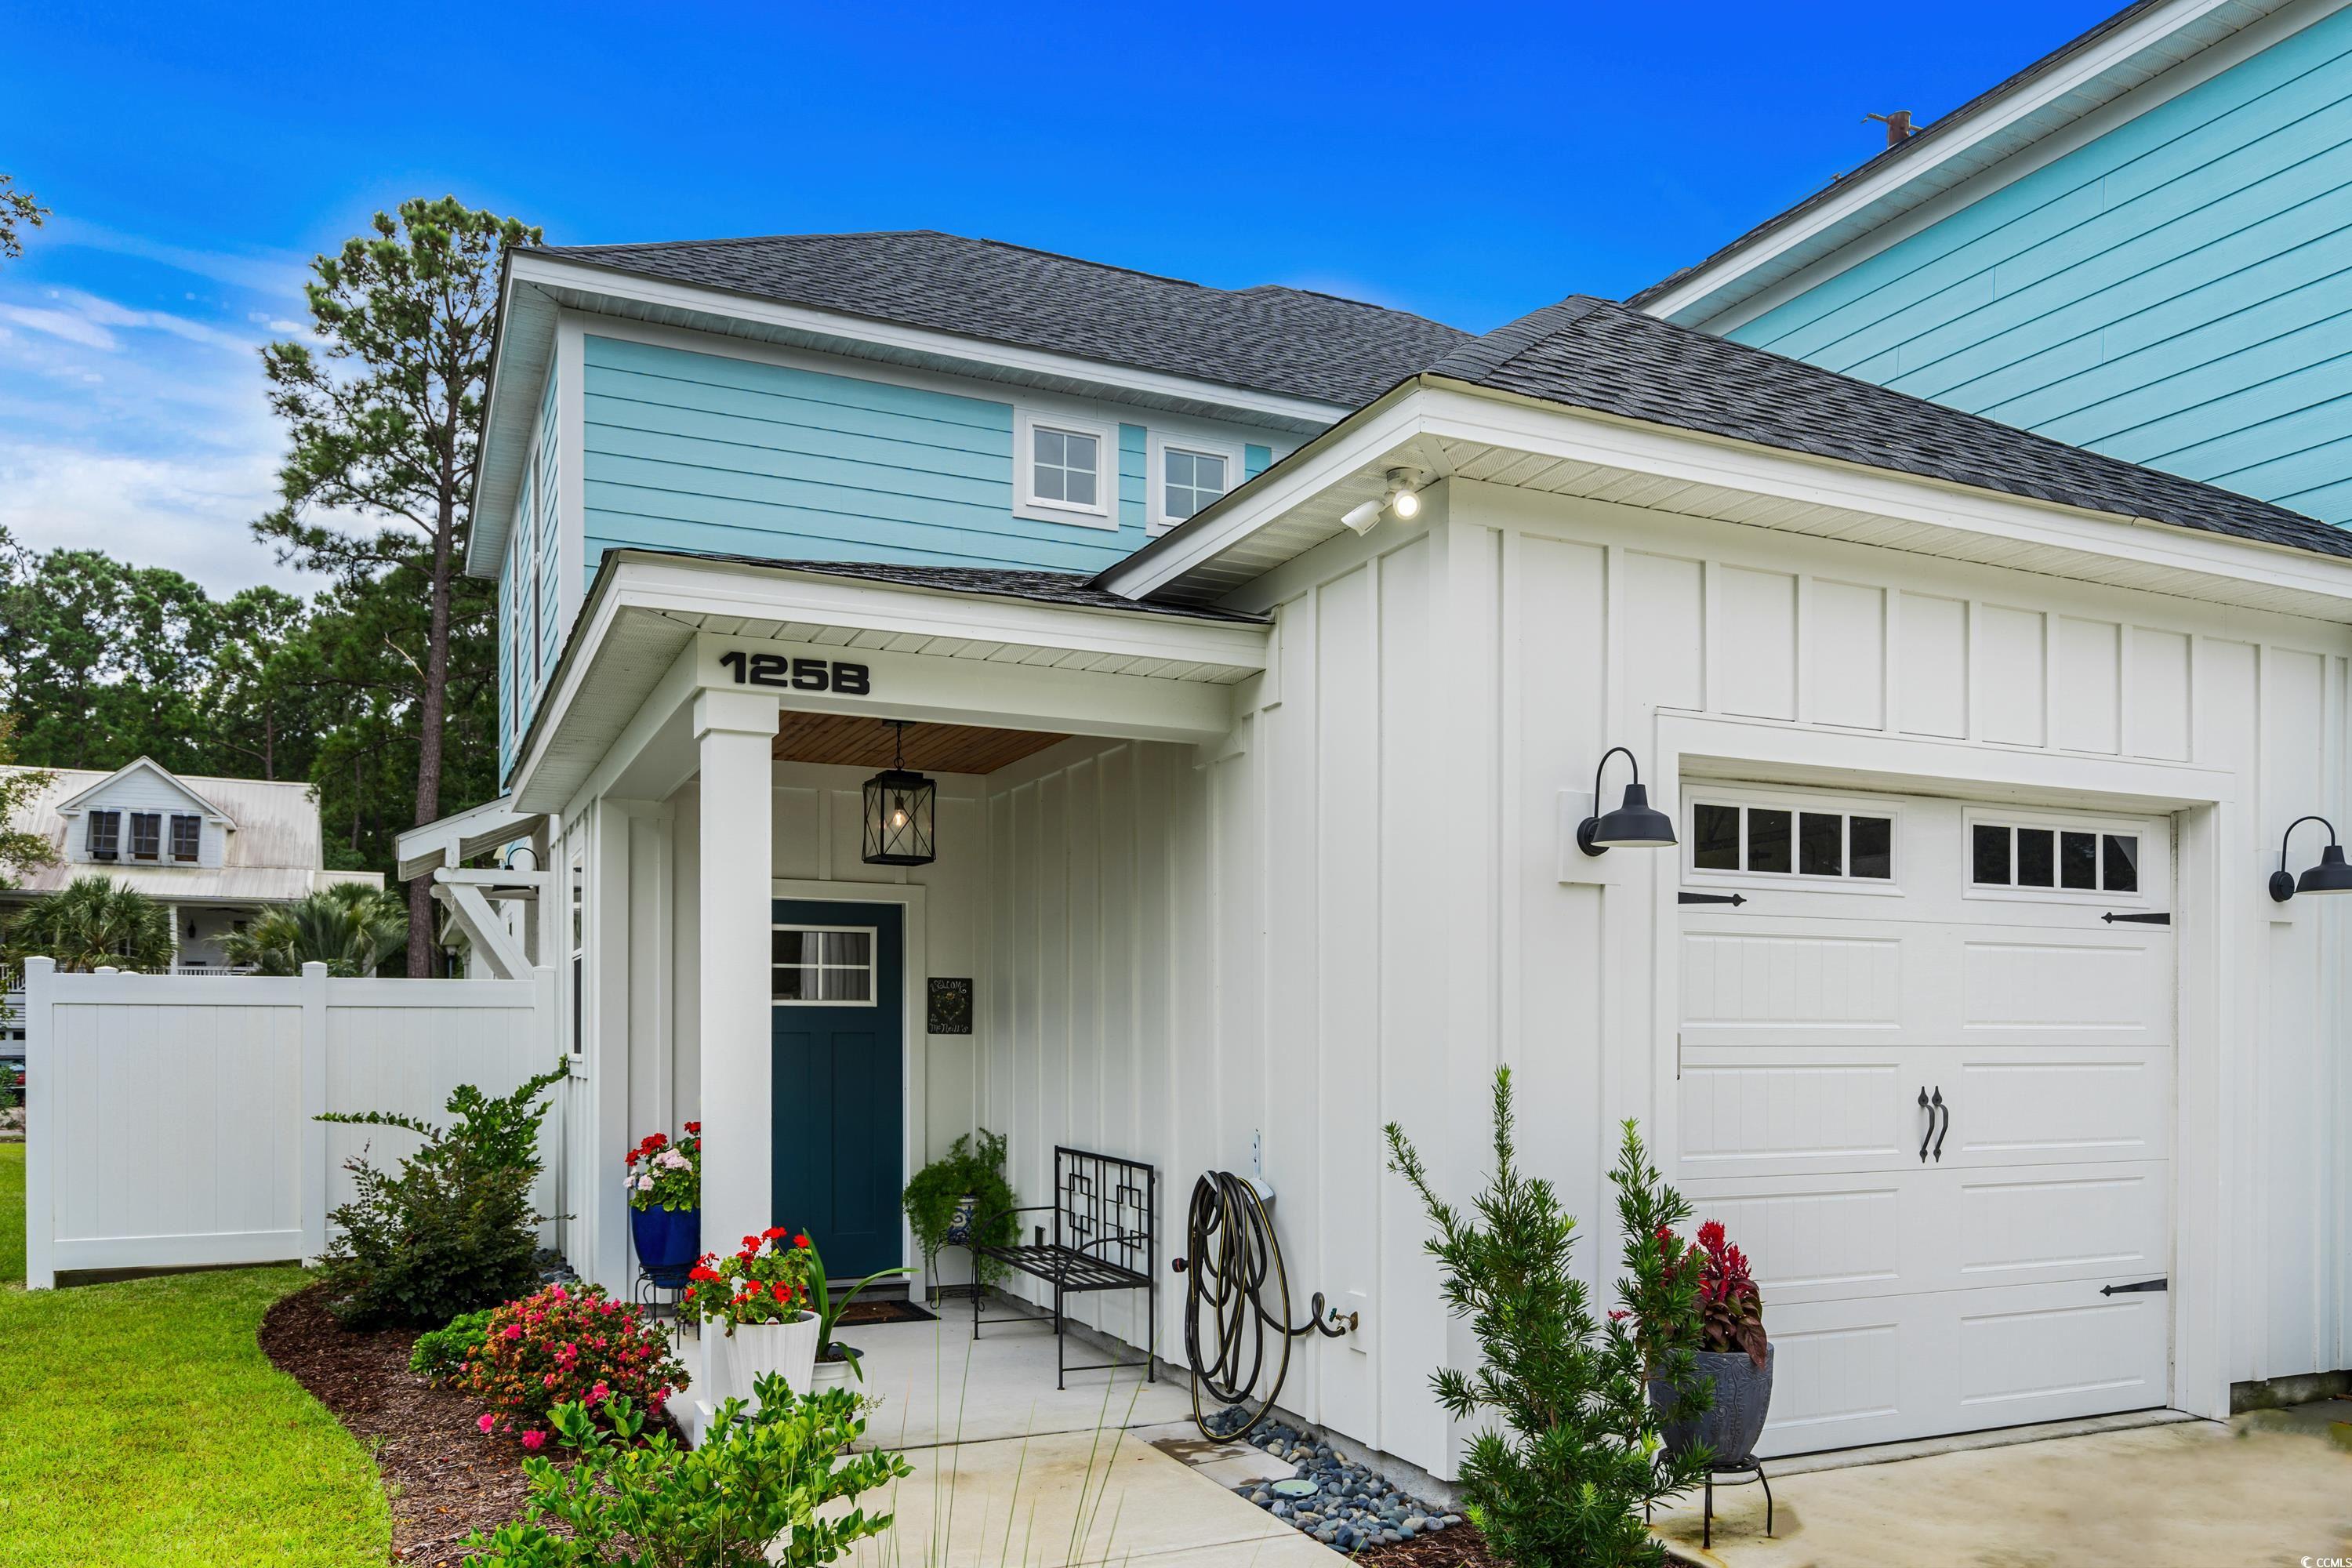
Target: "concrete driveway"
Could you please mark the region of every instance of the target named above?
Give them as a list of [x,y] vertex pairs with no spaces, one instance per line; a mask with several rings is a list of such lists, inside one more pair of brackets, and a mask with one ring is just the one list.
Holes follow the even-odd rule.
[[1776,1536],[1764,1537],[1764,1498],[1753,1485],[1717,1489],[1713,1551],[1703,1552],[1697,1499],[1655,1521],[1672,1551],[1693,1563],[1733,1568],[2213,1568],[2277,1564],[2294,1568],[2311,1559],[2352,1558],[2352,1403],[2337,1402],[2238,1417],[2228,1424],[2181,1422],[1775,1476]]

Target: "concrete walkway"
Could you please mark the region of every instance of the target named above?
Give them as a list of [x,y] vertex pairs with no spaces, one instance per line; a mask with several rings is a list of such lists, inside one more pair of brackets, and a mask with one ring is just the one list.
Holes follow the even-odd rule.
[[1658,1518],[1655,1528],[1675,1552],[1694,1563],[1734,1568],[2208,1568],[2301,1563],[2307,1558],[2352,1557],[2352,1404],[2336,1403],[2215,1422],[2171,1424],[1787,1475],[1775,1479],[1776,1534],[1765,1538],[1763,1495],[1753,1485],[1717,1489],[1713,1552],[1702,1552],[1698,1499]]
[[[866,1506],[895,1513],[897,1524],[888,1536],[862,1543],[852,1560],[861,1568],[1078,1568],[1130,1563],[1146,1568],[1332,1568],[1334,1553],[1232,1492],[1234,1460],[1205,1451],[1198,1466],[1171,1456],[1192,1454],[1189,1385],[1180,1380],[1146,1381],[1140,1368],[1073,1373],[1055,1389],[1054,1338],[1044,1326],[991,1325],[975,1345],[968,1319],[950,1310],[937,1322],[845,1327],[841,1336],[865,1352],[865,1391],[879,1403],[868,1419],[867,1441],[903,1454],[916,1473]],[[1106,1359],[1097,1347],[1073,1338],[1067,1352],[1074,1363]],[[1252,1448],[1244,1458],[1279,1465]]]

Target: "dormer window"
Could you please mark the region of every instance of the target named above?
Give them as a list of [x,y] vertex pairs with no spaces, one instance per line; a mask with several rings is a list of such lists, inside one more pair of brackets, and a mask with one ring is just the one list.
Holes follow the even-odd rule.
[[1115,528],[1116,474],[1110,465],[1117,447],[1116,431],[1107,425],[1024,410],[1015,416],[1015,513],[1034,520],[1059,521],[1100,528]]
[[132,813],[131,816],[131,849],[133,859],[154,860],[159,858],[161,843],[161,813]]
[[92,810],[88,814],[87,846],[89,858],[95,861],[114,861],[119,858],[120,847],[121,812],[112,810]]
[[202,818],[194,816],[175,815],[171,819],[171,849],[173,860],[182,862],[196,862],[200,857]]

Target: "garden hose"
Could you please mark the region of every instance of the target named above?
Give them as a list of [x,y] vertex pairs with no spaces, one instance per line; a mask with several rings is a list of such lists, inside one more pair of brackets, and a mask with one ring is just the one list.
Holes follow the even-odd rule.
[[[1194,1422],[1206,1437],[1237,1440],[1257,1426],[1274,1406],[1287,1374],[1292,1340],[1314,1332],[1339,1339],[1357,1328],[1357,1316],[1328,1310],[1322,1293],[1313,1295],[1307,1321],[1293,1327],[1287,1267],[1259,1186],[1230,1172],[1210,1172],[1197,1181],[1190,1202],[1185,1254],[1173,1259],[1173,1269],[1187,1278],[1183,1338],[1192,1376]],[[1203,1390],[1220,1410],[1238,1405],[1251,1410],[1247,1423],[1232,1431],[1213,1431],[1203,1405]],[[1259,1394],[1260,1378],[1268,1369],[1268,1333],[1276,1341],[1270,1381]],[[1204,1326],[1213,1339],[1204,1350]]]

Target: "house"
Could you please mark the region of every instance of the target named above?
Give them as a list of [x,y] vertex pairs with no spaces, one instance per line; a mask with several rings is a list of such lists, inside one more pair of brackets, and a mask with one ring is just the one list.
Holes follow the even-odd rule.
[[1633,297],[1653,313],[2104,452],[2260,497],[2334,523],[2352,522],[2352,406],[2342,371],[2352,316],[2343,281],[2352,253],[2343,217],[2352,156],[2352,12],[2336,0],[2245,4],[2151,0],[2126,8],[1684,270]]
[[57,858],[0,892],[0,903],[19,903],[56,892],[77,879],[98,873],[152,896],[170,910],[178,973],[217,973],[228,971],[221,941],[272,905],[290,902],[330,885],[356,881],[381,888],[382,873],[326,869],[317,795],[309,784],[177,775],[143,755],[116,771],[47,769],[53,782],[27,803],[20,828],[47,837]]
[[[2243,492],[2336,524],[2352,523],[2352,397],[2345,374],[2352,337],[2352,230],[2345,222],[2352,183],[2352,11],[2336,1],[2217,5],[2170,0],[2132,5],[1631,301],[1651,313],[2108,454]],[[2263,1287],[2251,1294],[2225,1353],[2231,1380],[2256,1380],[2352,1364],[2347,1328],[2347,1181],[2341,1167],[2302,1156],[2334,1141],[2347,1100],[2336,972],[2273,950],[2258,1051],[2221,1086],[2233,1143],[2268,1154],[2249,1161],[2221,1192],[2222,1268]],[[2266,740],[2255,801],[2282,827],[2288,797],[2336,787],[2344,762],[2333,730],[2291,764]],[[2273,737],[2303,721],[2268,707],[2250,721]],[[2303,671],[2312,700],[2328,701],[2333,664]]]
[[[2347,1150],[2317,1131],[2347,1110],[2344,916],[2321,888],[2276,900],[2270,874],[2314,866],[2345,812],[2352,535],[2289,508],[2045,437],[1601,300],[1572,296],[1483,335],[1290,289],[1213,289],[986,242],[916,233],[551,248],[509,258],[467,570],[500,582],[507,796],[402,839],[403,874],[432,873],[456,910],[509,895],[544,913],[495,961],[562,972],[565,1252],[588,1279],[630,1281],[620,1158],[643,1132],[702,1122],[707,1237],[803,1224],[840,1273],[915,1261],[894,1201],[906,1174],[975,1125],[1005,1132],[1024,1199],[1046,1202],[1057,1143],[1150,1162],[1167,1258],[1196,1175],[1256,1169],[1272,1185],[1292,1284],[1356,1315],[1352,1332],[1297,1345],[1284,1405],[1366,1447],[1451,1476],[1459,1437],[1427,1393],[1430,1369],[1475,1353],[1443,1314],[1417,1210],[1382,1167],[1381,1125],[1402,1121],[1448,1192],[1467,1194],[1486,1158],[1488,1074],[1515,1067],[1531,1161],[1590,1225],[1581,1266],[1611,1278],[1606,1172],[1621,1120],[1639,1119],[1670,1176],[1755,1257],[1780,1356],[1767,1452],[1787,1453],[2158,1406],[2224,1414],[2237,1385],[2352,1365]],[[1585,848],[1637,773],[1676,842]],[[2303,1214],[2315,1244],[2291,1256],[2245,1241],[2263,1203]],[[1076,1315],[1132,1345],[1150,1338],[1141,1300],[1107,1295]],[[545,852],[491,868],[468,862],[527,835]],[[1183,1356],[1166,1273],[1157,1352]],[[2315,1331],[2280,1334],[2282,1296]]]

